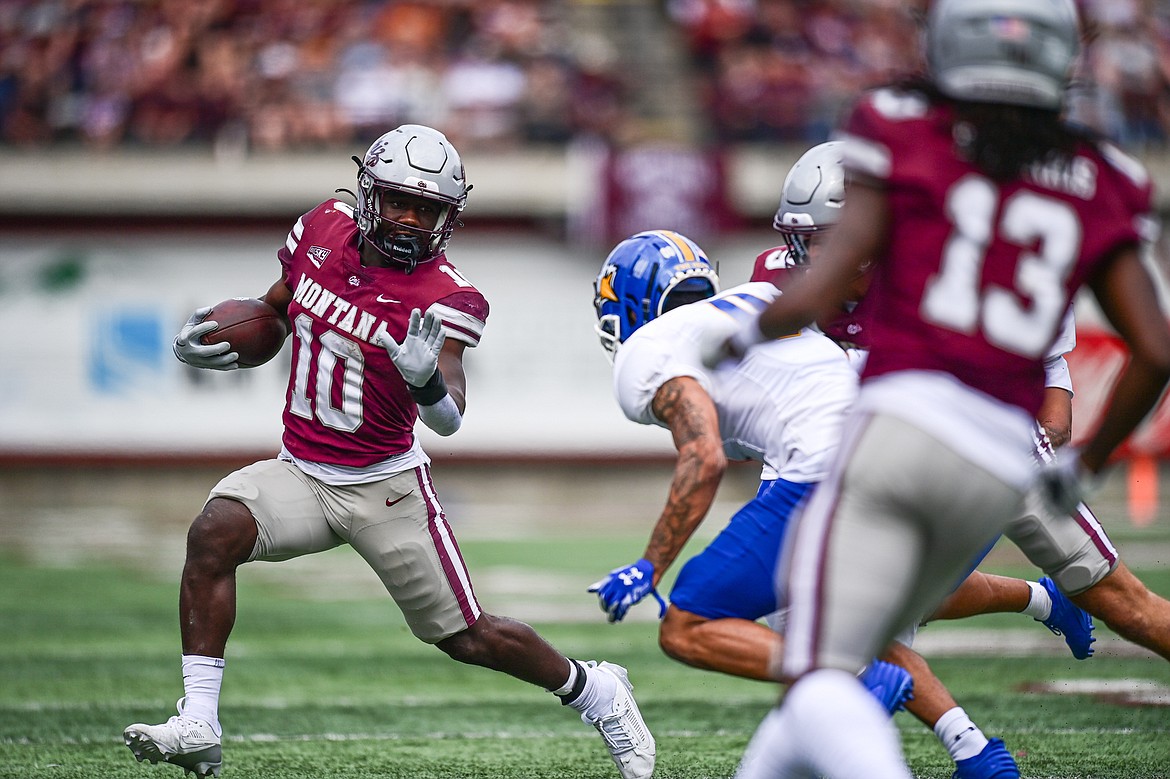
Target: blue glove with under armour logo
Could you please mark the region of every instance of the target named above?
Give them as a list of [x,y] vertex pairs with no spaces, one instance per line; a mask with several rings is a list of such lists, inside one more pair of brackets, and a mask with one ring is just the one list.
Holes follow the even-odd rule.
[[653,594],[659,604],[659,620],[664,616],[667,605],[652,585],[654,570],[653,564],[643,558],[631,565],[615,568],[604,578],[590,585],[587,591],[598,594],[600,608],[607,613],[609,622],[613,623],[621,621],[631,607],[640,601],[648,594]]

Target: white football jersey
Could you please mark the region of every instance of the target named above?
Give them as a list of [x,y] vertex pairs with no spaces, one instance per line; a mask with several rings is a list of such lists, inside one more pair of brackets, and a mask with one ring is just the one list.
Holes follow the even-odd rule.
[[804,329],[797,335],[752,347],[743,360],[733,367],[715,371],[704,367],[699,353],[704,333],[711,329],[728,333],[730,320],[742,318],[744,312],[760,310],[780,294],[771,283],[753,282],[734,287],[714,297],[673,309],[641,327],[618,348],[614,365],[614,389],[620,407],[628,418],[641,424],[665,426],[650,410],[656,393],[664,383],[678,376],[692,377],[708,392],[717,408],[724,450],[730,459],[761,461],[763,481],[779,477],[795,482],[817,482],[825,476],[841,434],[841,425],[858,392],[858,376],[839,347],[815,329]]

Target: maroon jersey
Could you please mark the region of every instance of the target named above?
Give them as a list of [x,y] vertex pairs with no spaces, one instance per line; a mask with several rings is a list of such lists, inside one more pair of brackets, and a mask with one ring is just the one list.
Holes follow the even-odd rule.
[[371,342],[383,328],[399,344],[404,339],[412,309],[435,309],[441,316],[447,337],[478,345],[488,314],[488,304],[480,292],[442,255],[407,274],[403,268],[363,267],[359,257],[359,234],[351,205],[338,201],[326,201],[299,219],[278,254],[292,298],[288,311],[293,337],[292,364],[283,417],[285,449],[299,459],[351,468],[367,467],[410,449],[418,410],[401,376],[383,347]]
[[[864,317],[868,307],[861,303],[849,302],[839,316],[831,321],[818,323],[825,335],[846,349],[868,349],[868,341],[865,336]],[[785,246],[777,246],[760,253],[754,262],[750,281],[767,281],[781,289],[793,273],[802,273],[807,266],[794,265],[789,258],[790,250]]]
[[787,246],[776,246],[760,253],[754,262],[750,282],[768,282],[780,288],[788,278],[790,274],[800,268],[791,260],[790,251]]
[[1021,179],[997,184],[956,153],[952,135],[953,112],[947,105],[932,105],[919,93],[882,89],[864,97],[845,124],[845,165],[849,172],[884,182],[894,216],[884,257],[877,259],[867,300],[876,314],[864,320],[871,351],[862,379],[902,370],[946,371],[969,386],[1035,415],[1039,411],[1044,383],[1042,361],[1060,332],[1062,321],[1077,287],[1118,248],[1149,236],[1152,192],[1145,168],[1110,145],[1083,143],[1068,166],[1035,166]]

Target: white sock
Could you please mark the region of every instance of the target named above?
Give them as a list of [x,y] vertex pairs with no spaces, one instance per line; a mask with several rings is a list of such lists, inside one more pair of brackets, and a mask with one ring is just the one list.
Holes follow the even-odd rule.
[[616,685],[621,683],[608,673],[601,671],[589,665],[582,663],[580,667],[585,673],[585,685],[579,697],[567,705],[595,720],[611,712],[612,703],[616,693]]
[[223,659],[196,655],[182,655],[182,664],[185,698],[182,708],[185,715],[209,723],[217,734],[222,733],[218,717],[218,702],[222,681],[225,661]]
[[816,776],[802,762],[799,753],[799,744],[794,743],[791,730],[787,723],[789,712],[780,707],[770,710],[755,732],[747,747],[733,779],[793,779]]
[[900,735],[890,716],[852,673],[835,669],[819,669],[808,674],[791,687],[782,705],[787,711],[783,723],[786,727],[781,748],[797,750],[802,758],[799,768],[832,779],[863,777],[870,779],[912,779],[901,750]]
[[957,761],[977,756],[986,746],[989,741],[982,732],[970,719],[962,707],[955,707],[943,714],[934,726],[934,732],[953,759]]
[[1032,617],[1037,620],[1042,621],[1048,619],[1051,614],[1052,606],[1052,601],[1049,594],[1045,588],[1037,582],[1027,581],[1030,589],[1030,599],[1028,605],[1022,613]]
[[578,677],[577,664],[571,660],[568,662],[569,668],[569,675],[565,683],[560,688],[550,691],[555,695],[561,696],[566,695],[572,691]]

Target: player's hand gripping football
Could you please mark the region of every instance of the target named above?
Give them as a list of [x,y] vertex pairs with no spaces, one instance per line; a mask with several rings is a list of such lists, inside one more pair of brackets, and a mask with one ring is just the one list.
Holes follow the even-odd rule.
[[407,384],[417,387],[425,386],[437,370],[439,354],[445,341],[441,318],[432,310],[428,310],[424,318],[419,309],[414,309],[411,314],[406,336],[400,345],[382,330],[376,342],[385,349]]
[[231,350],[230,344],[225,341],[209,345],[202,343],[202,337],[218,327],[218,323],[212,320],[204,321],[212,309],[210,305],[195,310],[187,322],[173,340],[173,352],[180,361],[197,368],[220,370],[236,370],[238,366],[238,354]]
[[1067,448],[1062,450],[1056,459],[1045,463],[1042,467],[1037,478],[1037,485],[1041,495],[1052,511],[1064,515],[1071,514],[1096,490],[1097,480],[1084,466],[1076,449]]
[[666,604],[653,585],[654,565],[643,558],[632,564],[613,569],[605,578],[590,585],[587,591],[598,594],[600,608],[607,613],[609,623],[615,623],[621,621],[631,607],[640,601],[648,594],[653,594],[659,604],[659,620],[665,615]]

